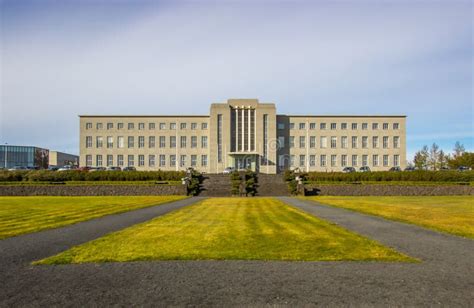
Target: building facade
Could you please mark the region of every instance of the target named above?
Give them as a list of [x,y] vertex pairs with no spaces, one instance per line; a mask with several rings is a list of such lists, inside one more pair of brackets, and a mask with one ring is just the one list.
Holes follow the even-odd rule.
[[57,151],[50,151],[49,154],[49,166],[52,167],[60,167],[68,165],[77,166],[79,163],[79,157],[76,155],[61,152]]
[[39,168],[43,169],[48,168],[49,156],[49,151],[50,150],[32,146],[1,145],[0,146],[0,168],[7,169],[15,167]]
[[80,166],[133,166],[140,170],[183,170],[189,167],[208,173],[220,173],[227,167],[234,167],[238,169],[250,168],[259,172],[272,174],[288,169],[298,168],[303,171],[318,171],[323,172],[340,171],[345,167],[353,167],[357,169],[365,165],[374,171],[387,170],[395,166],[404,168],[406,164],[406,116],[349,116],[277,115],[275,105],[271,103],[260,103],[255,99],[230,99],[225,103],[211,104],[209,115],[195,116],[114,116],[80,115]]

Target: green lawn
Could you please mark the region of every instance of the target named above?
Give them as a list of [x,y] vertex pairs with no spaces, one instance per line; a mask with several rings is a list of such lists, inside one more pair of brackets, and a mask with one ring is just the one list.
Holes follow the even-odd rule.
[[55,256],[36,262],[38,264],[61,264],[70,263],[157,260],[290,260],[320,261],[358,260],[369,261],[415,261],[394,250],[289,206],[273,198],[212,198],[141,224],[111,234],[71,249]]
[[374,215],[380,216],[388,219],[410,223],[436,230],[474,239],[474,196],[389,196],[385,197],[375,196],[352,197],[327,196],[307,197],[306,198],[325,204]]
[[181,199],[185,197],[179,196],[133,196],[119,197],[111,196],[89,197],[61,197],[63,196],[45,197],[36,196],[34,197],[0,197],[0,239],[38,231],[67,225],[110,214],[119,213]]

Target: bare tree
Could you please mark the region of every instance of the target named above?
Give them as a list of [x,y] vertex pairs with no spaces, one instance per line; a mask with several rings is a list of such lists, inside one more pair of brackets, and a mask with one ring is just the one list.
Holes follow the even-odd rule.
[[439,146],[435,143],[433,143],[429,151],[428,164],[431,170],[438,170],[439,166]]
[[428,164],[429,151],[427,146],[425,145],[420,151],[416,152],[414,159],[414,161],[413,161],[416,168],[422,170],[422,169],[426,169]]
[[465,151],[465,147],[458,141],[456,141],[453,151],[453,155],[454,159],[458,158],[458,157],[462,156]]

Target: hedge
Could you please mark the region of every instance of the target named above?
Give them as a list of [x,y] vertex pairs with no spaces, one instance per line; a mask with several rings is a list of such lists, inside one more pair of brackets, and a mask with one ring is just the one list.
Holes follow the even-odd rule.
[[101,171],[87,172],[89,171],[79,171],[75,170],[67,171],[34,170],[32,171],[0,171],[0,182],[28,181],[37,182],[54,182],[77,181],[153,181],[179,181],[187,174],[183,171]]
[[356,172],[352,173],[332,172],[310,172],[305,175],[305,180],[312,182],[345,182],[368,181],[421,181],[430,182],[428,181],[437,182],[474,182],[474,171],[467,171],[463,172],[455,171],[419,171],[403,172],[392,172],[388,171],[378,172]]

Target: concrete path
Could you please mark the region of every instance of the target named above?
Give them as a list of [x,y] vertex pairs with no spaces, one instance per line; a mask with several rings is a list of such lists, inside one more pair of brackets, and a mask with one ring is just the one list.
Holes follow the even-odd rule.
[[[110,306],[165,306],[170,305],[185,306],[268,305],[373,306],[400,305],[421,306],[451,306],[474,307],[474,278],[473,265],[474,241],[430,231],[420,228],[342,210],[329,208],[290,198],[280,198],[296,207],[332,221],[423,260],[418,264],[373,262],[276,262],[254,261],[182,261],[111,263],[51,266],[29,266],[30,261],[53,254],[67,248],[72,243],[55,244],[56,249],[50,249],[47,240],[38,235],[36,245],[43,248],[26,248],[27,253],[21,253],[21,248],[15,243],[20,237],[0,242],[1,259],[0,306]],[[18,261],[3,256],[7,247],[16,247],[17,252],[5,254],[21,257]],[[84,242],[86,237],[78,237],[75,242]],[[34,240],[27,243],[33,246]]]

